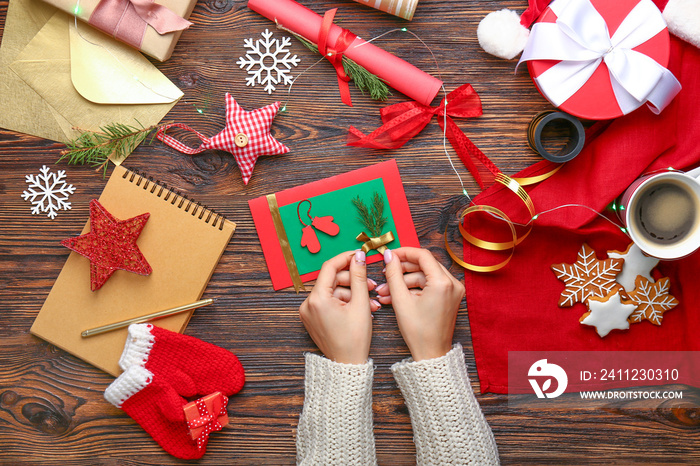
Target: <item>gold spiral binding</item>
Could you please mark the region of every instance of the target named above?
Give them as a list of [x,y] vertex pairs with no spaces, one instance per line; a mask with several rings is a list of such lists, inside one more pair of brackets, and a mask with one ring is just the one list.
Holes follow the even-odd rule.
[[[165,183],[155,179],[142,173],[137,170],[124,167],[126,170],[122,176],[123,178],[147,191],[168,202],[172,195],[171,205],[176,205],[179,198],[180,202],[176,207],[190,213],[193,217],[200,211],[198,218],[213,227],[217,227],[223,231],[224,221],[228,219],[223,215],[210,208],[170,187]],[[186,200],[187,205],[183,208]],[[204,218],[205,213],[209,214]],[[214,215],[213,221],[210,221]],[[157,193],[155,191],[160,188]]]

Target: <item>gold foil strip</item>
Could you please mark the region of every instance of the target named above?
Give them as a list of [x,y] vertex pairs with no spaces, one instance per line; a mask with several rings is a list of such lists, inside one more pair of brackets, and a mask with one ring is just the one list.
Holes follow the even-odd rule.
[[370,251],[376,249],[381,255],[385,252],[387,248],[385,245],[393,241],[394,241],[395,237],[391,231],[390,231],[378,237],[370,237],[364,232],[360,233],[356,238],[356,240],[364,242],[361,249],[366,254]]
[[275,194],[269,194],[266,197],[271,215],[278,239],[295,291],[298,293],[306,290],[301,280],[295,260],[291,250],[289,241],[279,212],[279,208]]

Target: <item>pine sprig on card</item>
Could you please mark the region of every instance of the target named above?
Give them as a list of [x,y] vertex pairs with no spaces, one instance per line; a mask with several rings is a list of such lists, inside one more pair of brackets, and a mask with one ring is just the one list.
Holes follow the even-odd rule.
[[[352,79],[356,87],[363,93],[367,91],[372,99],[383,101],[387,99],[391,94],[387,85],[381,78],[373,74],[353,60],[343,55],[342,63],[345,73]],[[317,46],[303,37],[284,28],[287,31],[294,35],[297,39],[301,41],[304,46],[315,53],[319,53]]]
[[372,206],[369,207],[357,196],[351,200],[358,212],[358,216],[357,218],[369,232],[370,236],[375,237],[381,236],[388,219],[384,216],[384,199],[375,191],[372,198]]
[[153,125],[145,128],[137,121],[139,127],[117,123],[110,124],[100,127],[100,131],[82,131],[78,137],[66,143],[67,149],[62,151],[58,162],[68,158],[68,164],[79,165],[92,165],[98,170],[102,169],[105,177],[109,158],[113,155],[116,160],[121,160],[130,154],[149,134],[158,129],[162,125]]

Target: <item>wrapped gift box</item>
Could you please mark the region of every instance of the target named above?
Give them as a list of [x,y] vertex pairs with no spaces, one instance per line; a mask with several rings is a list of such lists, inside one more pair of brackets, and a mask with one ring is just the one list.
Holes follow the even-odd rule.
[[[630,112],[648,101],[660,112],[680,90],[680,85],[667,69],[670,50],[669,34],[659,10],[650,0],[555,0],[542,14],[533,27],[521,61],[527,61],[529,71],[537,87],[544,97],[561,110],[581,118],[594,120],[614,118]],[[616,76],[628,75],[627,86],[620,90],[620,82],[612,79],[607,62],[625,65],[615,68]],[[571,24],[580,29],[568,34],[559,32]],[[588,56],[592,57],[586,68],[581,65],[584,61],[574,59]],[[543,59],[564,56],[572,55],[571,60]],[[613,44],[606,51],[600,48],[606,41]],[[559,26],[557,11],[561,15],[565,26]],[[560,30],[553,31],[555,24]]]
[[407,20],[411,20],[415,12],[419,0],[353,0],[359,3],[364,4],[379,10],[399,17]]
[[192,440],[197,441],[206,429],[207,437],[210,432],[221,430],[224,426],[228,424],[228,416],[226,410],[228,399],[220,392],[216,392],[186,404],[183,408]]
[[[141,24],[133,26],[124,19],[121,23],[119,33],[95,26],[109,35],[138,49],[144,53],[160,61],[165,61],[170,57],[180,36],[183,31],[176,31],[163,34],[159,34],[154,28],[149,25]],[[129,0],[75,0],[43,0],[48,3],[74,16],[88,24],[95,24],[93,14],[100,4],[105,10],[122,11],[128,6]],[[177,15],[185,19],[189,18],[198,0],[159,0],[155,3],[165,6]],[[136,26],[137,30],[133,30]]]

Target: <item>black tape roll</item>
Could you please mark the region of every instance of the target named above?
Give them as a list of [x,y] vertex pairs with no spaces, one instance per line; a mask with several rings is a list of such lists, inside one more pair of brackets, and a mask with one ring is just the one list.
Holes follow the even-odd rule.
[[[544,158],[555,163],[563,163],[573,159],[581,152],[585,142],[585,132],[582,123],[576,118],[564,112],[544,111],[535,115],[531,121],[528,128],[528,143],[531,149],[536,152]],[[564,126],[566,126],[569,130],[570,139],[564,148],[556,154],[549,153],[544,147],[542,143],[542,134],[544,127],[550,124]]]

